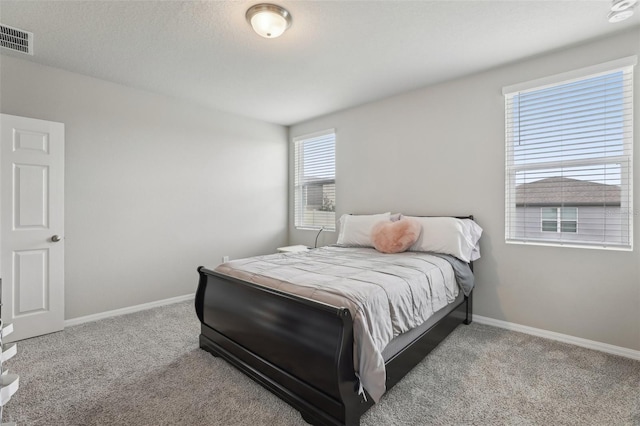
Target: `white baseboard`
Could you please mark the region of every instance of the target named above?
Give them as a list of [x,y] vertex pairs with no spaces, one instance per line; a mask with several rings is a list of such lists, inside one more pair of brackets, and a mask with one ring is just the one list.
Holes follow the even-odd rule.
[[474,314],[473,317],[473,322],[497,327],[553,340],[595,350],[636,360],[640,360],[640,351],[613,345],[572,336],[518,324],[495,319]]
[[[536,336],[595,350],[636,360],[640,360],[640,351],[590,340],[559,333],[486,317],[474,314],[473,321],[479,324],[483,324]],[[195,293],[185,295],[114,310],[71,319],[64,321],[64,326],[68,327],[98,320],[141,311],[161,306],[177,303],[194,299]]]
[[161,306],[177,303],[194,299],[195,294],[189,294],[161,300],[142,304],[118,309],[104,312],[71,319],[64,321],[64,326],[67,327],[108,318],[145,310]]

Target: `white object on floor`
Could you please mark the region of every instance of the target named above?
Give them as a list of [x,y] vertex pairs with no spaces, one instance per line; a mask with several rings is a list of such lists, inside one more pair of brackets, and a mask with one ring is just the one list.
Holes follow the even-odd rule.
[[15,374],[8,374],[6,375],[0,376],[0,405],[3,406],[8,403],[11,398],[19,388],[19,376]]
[[17,351],[17,346],[14,342],[14,344],[5,345],[2,349],[0,357],[0,364],[1,364],[12,358],[12,357],[16,355]]
[[294,246],[290,246],[280,247],[276,250],[280,253],[295,252],[308,251],[309,249],[307,246],[303,245],[292,245]]
[[2,338],[3,339],[13,332],[14,331],[13,324],[14,323],[11,323],[6,325],[2,328],[1,336]]

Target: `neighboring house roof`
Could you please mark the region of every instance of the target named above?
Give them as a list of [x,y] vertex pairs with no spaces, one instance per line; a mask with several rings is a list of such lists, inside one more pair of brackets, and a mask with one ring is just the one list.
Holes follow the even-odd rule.
[[561,177],[552,177],[528,183],[522,184],[516,186],[516,206],[533,205],[601,205],[613,206],[620,205],[621,199],[621,189],[619,185],[612,185]]

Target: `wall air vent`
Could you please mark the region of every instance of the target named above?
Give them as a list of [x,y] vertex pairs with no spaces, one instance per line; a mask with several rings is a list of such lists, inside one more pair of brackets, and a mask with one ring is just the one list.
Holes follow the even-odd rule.
[[33,33],[7,26],[3,24],[0,24],[0,47],[26,54],[33,55]]

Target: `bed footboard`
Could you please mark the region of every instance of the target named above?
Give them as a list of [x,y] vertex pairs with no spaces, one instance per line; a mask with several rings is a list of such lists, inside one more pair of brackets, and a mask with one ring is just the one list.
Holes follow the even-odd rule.
[[[374,403],[369,397],[365,399],[358,395],[358,382],[353,365],[353,321],[348,309],[335,307],[220,274],[199,266],[200,279],[195,301],[196,313],[201,322],[200,347],[216,356],[221,357],[301,412],[303,418],[310,424],[332,426],[336,425],[359,426],[361,415]],[[472,295],[468,296],[445,317],[407,346],[386,363],[387,390],[392,387],[460,324],[472,322]]]
[[360,415],[370,404],[363,402],[357,394],[358,383],[353,366],[353,325],[351,315],[347,309],[334,307],[222,275],[208,269],[199,267],[200,280],[195,302],[197,314],[201,322],[200,347],[215,355],[222,357],[300,411],[307,422],[319,425],[358,425]]

